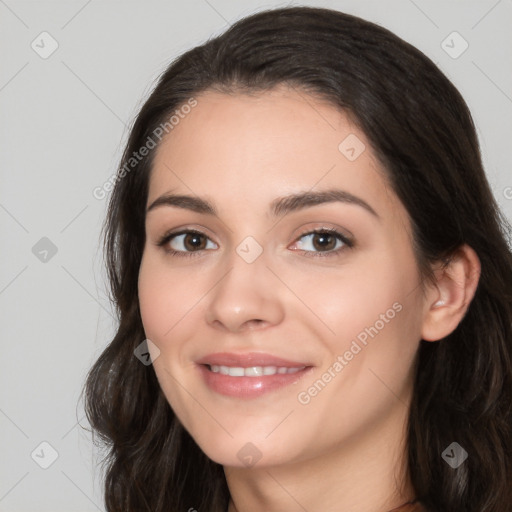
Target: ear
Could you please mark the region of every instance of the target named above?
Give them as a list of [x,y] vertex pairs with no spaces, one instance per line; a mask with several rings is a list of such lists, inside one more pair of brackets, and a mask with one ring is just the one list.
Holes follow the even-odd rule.
[[422,331],[422,339],[429,341],[435,341],[440,340],[454,331],[463,318],[476,291],[481,271],[480,261],[474,250],[465,243],[457,249],[447,264],[435,270],[435,283],[429,287],[425,297]]

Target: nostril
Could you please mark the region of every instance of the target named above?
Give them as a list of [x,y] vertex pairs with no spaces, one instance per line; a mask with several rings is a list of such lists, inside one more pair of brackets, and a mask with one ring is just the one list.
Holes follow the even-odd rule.
[[247,323],[249,328],[257,327],[263,323],[264,323],[264,321],[260,319],[255,319],[245,322]]

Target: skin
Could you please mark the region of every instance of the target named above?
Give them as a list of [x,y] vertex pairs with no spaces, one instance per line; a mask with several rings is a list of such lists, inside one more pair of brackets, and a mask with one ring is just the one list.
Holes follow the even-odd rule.
[[[151,175],[147,206],[164,193],[186,194],[210,200],[219,214],[208,215],[173,206],[158,207],[146,214],[146,241],[139,277],[139,299],[145,334],[161,352],[152,351],[156,375],[170,406],[203,451],[213,460],[223,465],[231,495],[229,512],[302,510],[384,512],[415,498],[407,473],[405,454],[406,427],[419,340],[436,341],[457,327],[472,297],[478,280],[479,262],[473,250],[465,245],[449,267],[436,270],[436,281],[423,289],[412,247],[409,215],[385,180],[385,174],[365,136],[346,115],[329,104],[297,90],[283,87],[251,96],[240,93],[229,95],[208,91],[197,97],[198,105],[165,137],[157,151]],[[292,385],[250,400],[223,396],[209,389],[200,378],[195,360],[218,351],[265,352],[315,366],[307,376]],[[331,201],[272,218],[268,207],[275,198],[305,191],[318,191],[338,187],[368,202],[379,217],[354,204]],[[402,308],[306,405],[298,401],[298,394],[312,386],[350,347],[357,335],[371,326],[397,302]],[[195,229],[205,234],[202,249],[188,257],[172,256],[156,243],[168,230]],[[307,235],[313,228],[332,228],[353,236],[354,248],[333,240],[329,255]],[[235,250],[248,235],[254,238],[264,251],[253,263],[247,263]],[[337,147],[351,133],[367,148],[352,162]],[[236,454],[250,441],[262,455],[250,468]],[[182,235],[167,243],[166,248],[193,252]]]

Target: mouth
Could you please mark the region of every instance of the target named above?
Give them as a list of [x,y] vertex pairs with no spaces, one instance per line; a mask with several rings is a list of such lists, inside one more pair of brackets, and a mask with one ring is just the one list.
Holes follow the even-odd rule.
[[292,361],[261,353],[239,354],[218,353],[209,355],[198,361],[197,367],[202,377],[203,381],[210,390],[224,396],[246,399],[256,398],[265,394],[279,390],[295,384],[314,368],[311,364]]
[[306,366],[296,367],[259,366],[245,367],[233,367],[221,365],[212,365],[206,364],[207,368],[214,373],[219,373],[223,375],[228,375],[232,377],[259,377],[280,374],[291,374],[296,373],[306,368]]

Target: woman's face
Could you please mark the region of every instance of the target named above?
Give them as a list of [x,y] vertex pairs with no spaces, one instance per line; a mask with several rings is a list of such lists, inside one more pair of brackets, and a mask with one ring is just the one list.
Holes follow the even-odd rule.
[[[146,241],[139,277],[139,297],[143,323],[154,360],[154,369],[167,400],[183,425],[210,459],[227,466],[275,465],[309,459],[333,450],[354,449],[359,441],[401,433],[412,387],[413,365],[421,336],[423,302],[417,265],[413,256],[410,221],[405,210],[387,183],[365,135],[333,106],[300,92],[281,87],[256,95],[226,95],[209,91],[197,97],[197,106],[184,116],[159,146],[150,179],[147,207],[163,196],[177,196],[152,207],[146,214]],[[169,233],[175,234],[159,247],[158,242]]]

